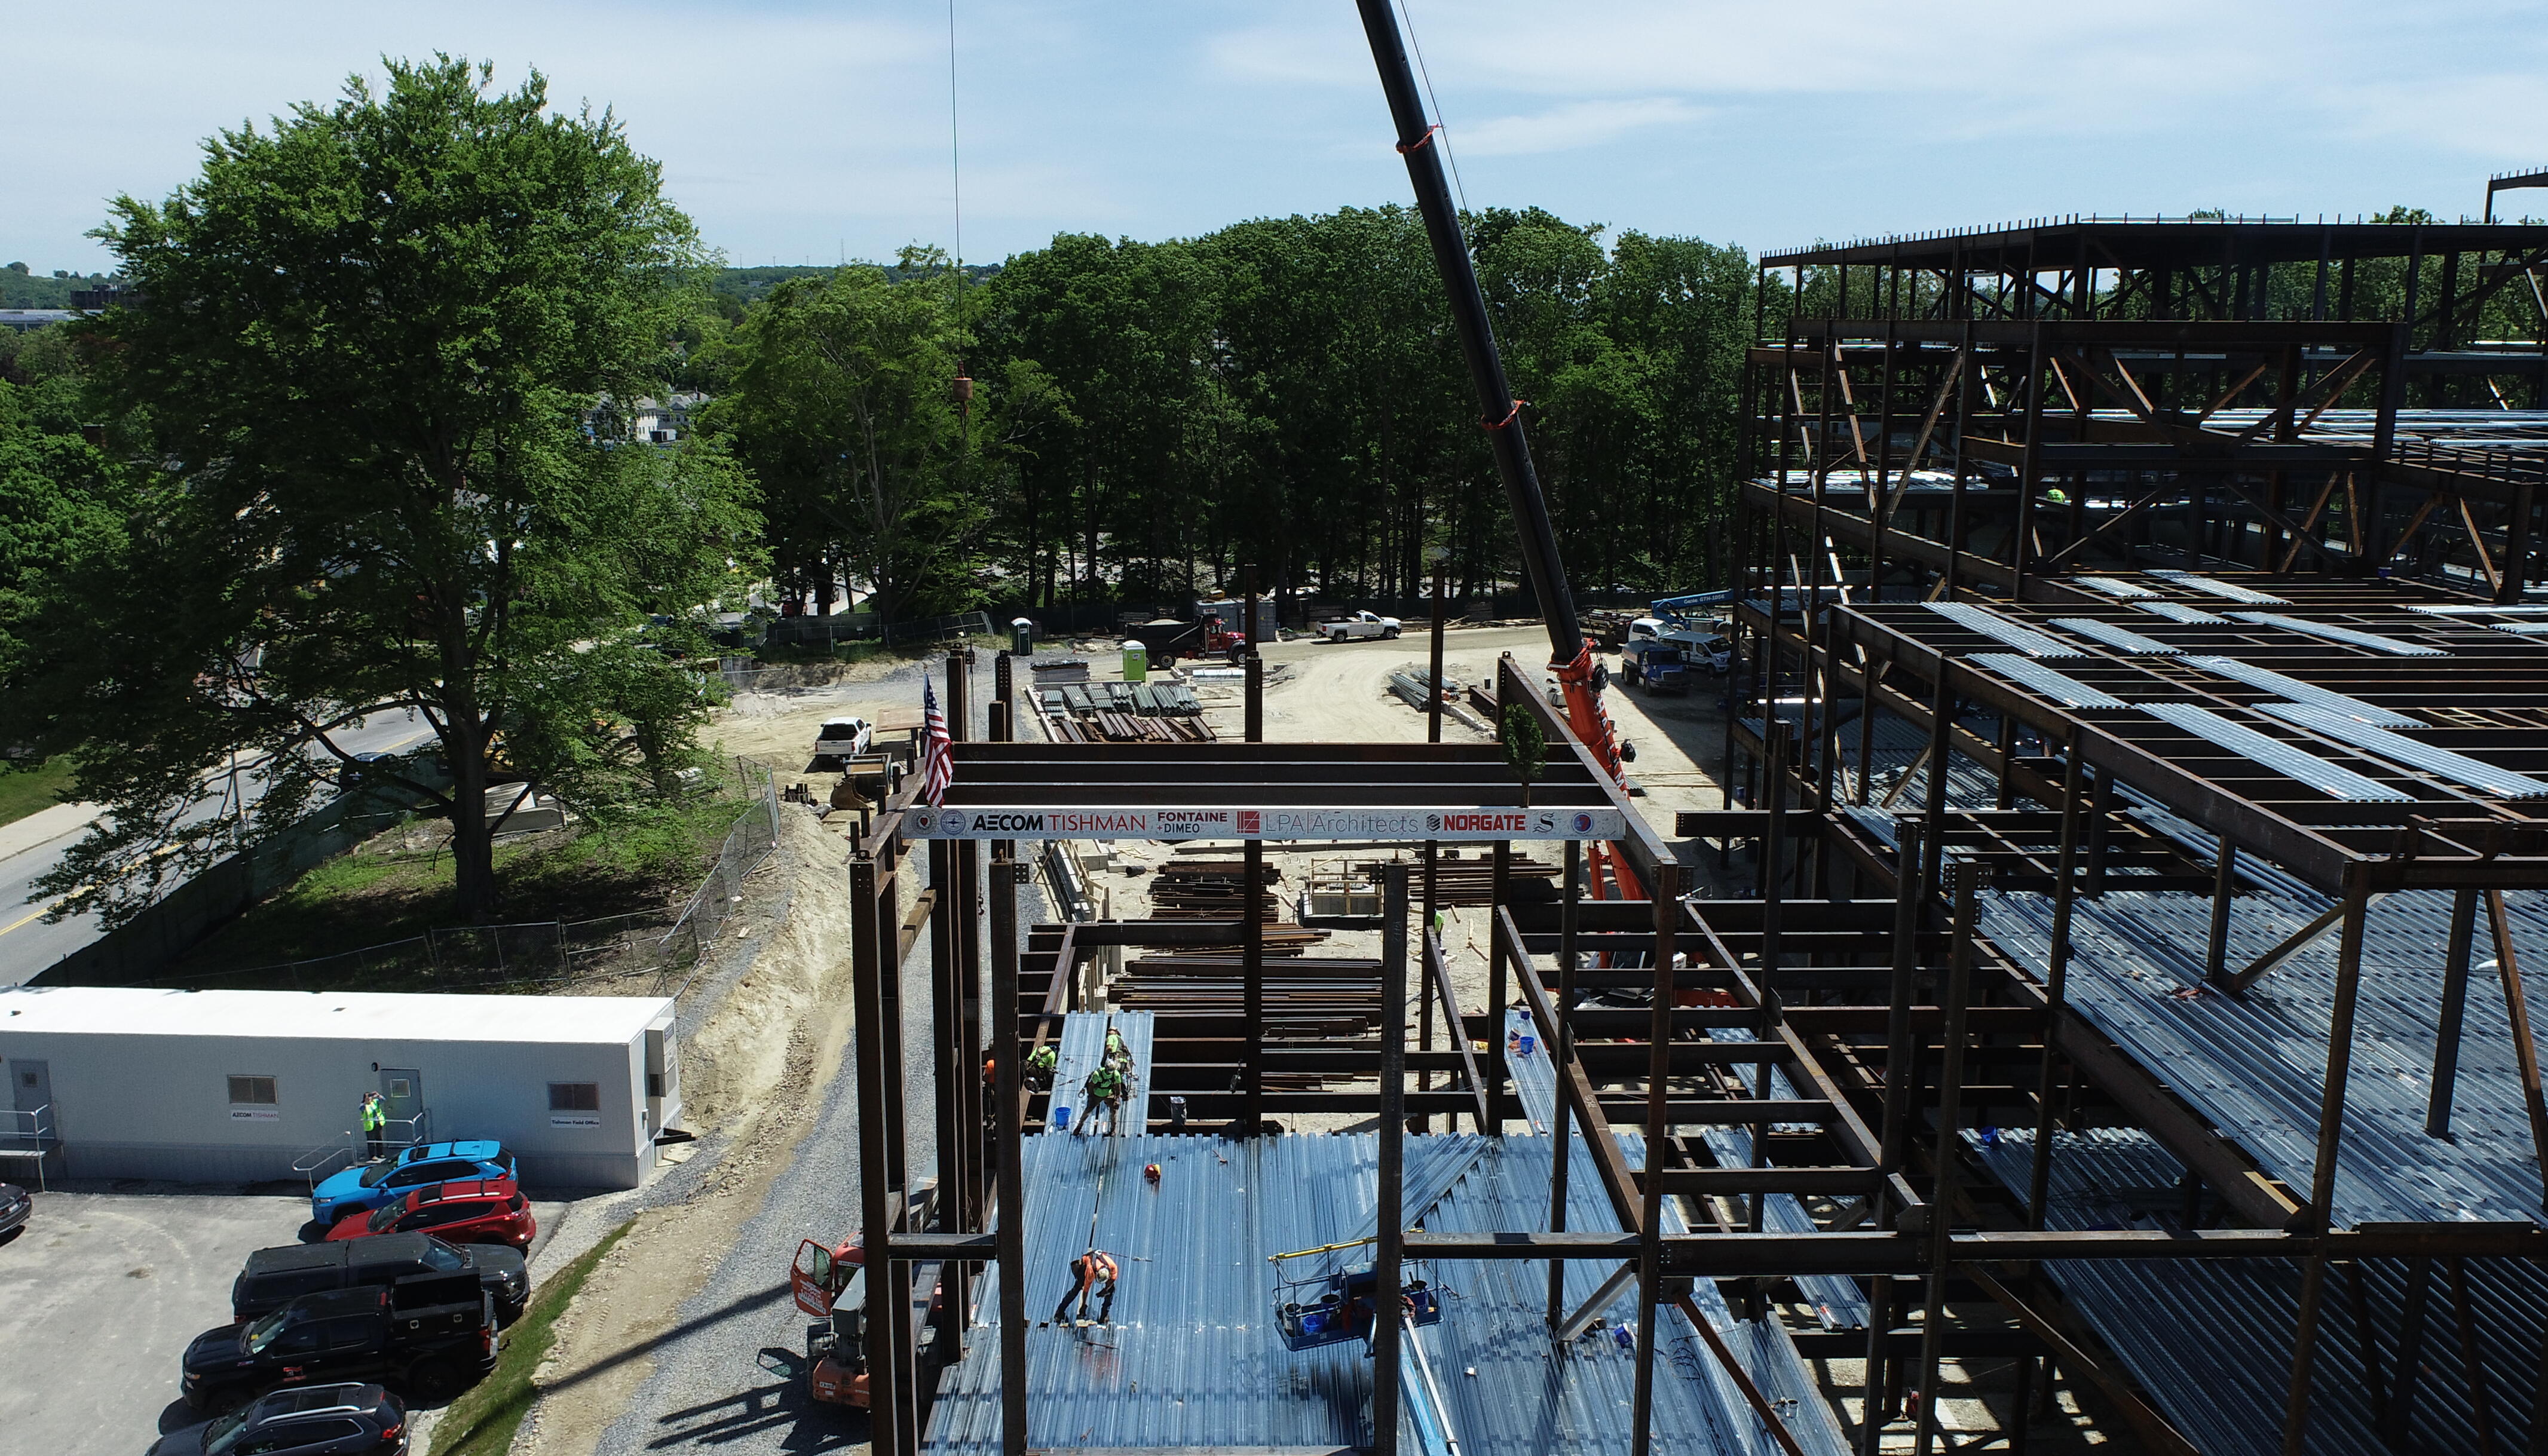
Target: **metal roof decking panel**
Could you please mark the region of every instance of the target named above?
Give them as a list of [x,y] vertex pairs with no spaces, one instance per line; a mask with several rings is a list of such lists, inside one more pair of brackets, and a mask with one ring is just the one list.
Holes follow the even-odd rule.
[[1057,1051],[1050,1102],[1053,1107],[1070,1107],[1075,1125],[1085,1113],[1084,1082],[1103,1059],[1106,1030],[1111,1026],[1121,1032],[1134,1061],[1121,1120],[1131,1131],[1140,1131],[1146,1123],[1154,1014],[1146,1011],[1066,1013]]
[[1969,656],[1965,662],[2017,682],[2043,696],[2072,708],[2124,708],[2132,705],[2124,699],[2014,655],[1985,653]]
[[2156,598],[2160,593],[2135,583],[2116,578],[2103,576],[2080,576],[2069,579],[2074,583],[2122,599]]
[[[2337,1228],[2372,1222],[2548,1222],[2500,979],[2481,970],[2469,980],[2450,1140],[2424,1133],[2452,895],[2442,891],[2406,891],[2379,900],[2367,914],[2356,1031],[2335,1195]],[[2145,1066],[2166,1068],[2170,1087],[2248,1152],[2269,1175],[2298,1190],[2311,1187],[2339,933],[2332,927],[2237,998],[2208,987],[2203,978],[2211,899],[2202,893],[2112,891],[2075,901],[2066,996],[2074,1009]],[[2049,895],[2002,890],[1984,896],[1979,927],[1999,949],[2039,976],[2046,974],[2052,909]],[[2230,923],[2228,964],[2246,965],[2318,916],[2325,902],[2257,894],[2239,896]],[[2535,964],[2548,956],[2548,892],[2518,891],[2505,894],[2516,954]],[[2534,1021],[2548,1014],[2548,992],[2534,975],[2524,986]]]
[[2222,748],[2337,798],[2352,802],[2413,802],[2412,797],[2337,765],[2246,727],[2198,705],[2179,703],[2141,703],[2140,710]]
[[2185,625],[2212,626],[2232,626],[2232,619],[2176,602],[2165,600],[2156,601],[2135,600],[2129,603],[2134,607]]
[[2499,798],[2513,799],[2548,797],[2548,782],[2414,739],[2313,703],[2273,703],[2256,704],[2257,710],[2385,759],[2435,774]]
[[[1032,1138],[1024,1142],[1030,1438],[1033,1447],[1368,1446],[1369,1358],[1357,1343],[1295,1354],[1285,1350],[1270,1324],[1276,1277],[1267,1257],[1366,1233],[1375,1214],[1378,1139],[1368,1135],[1310,1135],[1228,1141],[1214,1137]],[[1635,1359],[1600,1330],[1552,1357],[1545,1322],[1547,1263],[1476,1261],[1434,1270],[1458,1295],[1423,1337],[1464,1450],[1495,1456],[1547,1452],[1607,1456],[1625,1446]],[[1468,1164],[1427,1219],[1437,1232],[1547,1227],[1548,1138],[1467,1137],[1409,1137],[1405,1185],[1419,1199],[1456,1163]],[[1679,1312],[1665,1312],[1658,1332],[1654,1449],[1697,1456],[1776,1456],[1776,1449]],[[980,1283],[966,1354],[943,1376],[925,1446],[948,1456],[994,1456],[1000,1449],[998,1276],[993,1268]],[[1846,1456],[1845,1444],[1791,1343],[1757,1333],[1728,1339],[1739,1349],[1784,1349],[1750,1367],[1755,1380],[1800,1405],[1786,1419],[1813,1456]],[[1112,1325],[1086,1330],[1044,1323],[1067,1282],[1066,1262],[1093,1242],[1118,1257],[1124,1271]],[[1569,1227],[1615,1229],[1592,1155],[1579,1138],[1571,1143]],[[1571,1261],[1566,1276],[1569,1300],[1587,1301],[1610,1271],[1594,1261]],[[1610,1318],[1634,1320],[1633,1292],[1615,1301]],[[1144,1183],[1142,1165],[1160,1163],[1160,1184]]]
[[2185,650],[2130,630],[2118,625],[2091,618],[2057,617],[2050,619],[2052,625],[2072,634],[2088,638],[2127,654],[2181,656]]
[[1925,602],[1927,609],[1971,631],[1993,638],[2031,657],[2075,658],[2087,655],[2073,645],[2010,620],[1985,607],[1965,602]]
[[2294,702],[2310,703],[2367,723],[2394,728],[2419,728],[2427,725],[2407,715],[2247,663],[2218,656],[2193,656],[2186,659],[2188,665],[2275,694]]
[[2397,656],[2421,657],[2449,656],[2446,650],[2330,623],[2313,621],[2282,614],[2257,611],[2238,611],[2229,614],[2234,619],[2367,648]]
[[2150,569],[2143,574],[2184,588],[2227,599],[2261,605],[2272,604],[2288,604],[2290,599],[2186,571]]
[[[2041,1266],[2175,1426],[2209,1456],[2278,1456],[2296,1315],[2299,1266],[2287,1260],[2209,1260],[2199,1267],[2153,1261],[2053,1260]],[[2152,1138],[2134,1130],[2102,1129],[2056,1137],[2045,1224],[2052,1229],[2176,1227],[2181,1167]],[[2498,1442],[2516,1428],[2535,1385],[2541,1330],[2548,1327],[2548,1275],[2524,1260],[2474,1257],[2466,1264]],[[2309,1449],[2338,1456],[2396,1456],[2377,1431],[2355,1320],[2341,1316],[2320,1320]],[[2426,1368],[2405,1450],[2459,1453],[2479,1449],[2445,1276],[2434,1270],[2421,1360]],[[2407,1300],[2406,1260],[2366,1258],[2353,1266],[2364,1278],[2369,1320],[2392,1370]],[[2025,1202],[2033,1158],[2031,1134],[2014,1131],[1987,1142],[1968,1135],[1968,1144],[1995,1179]]]

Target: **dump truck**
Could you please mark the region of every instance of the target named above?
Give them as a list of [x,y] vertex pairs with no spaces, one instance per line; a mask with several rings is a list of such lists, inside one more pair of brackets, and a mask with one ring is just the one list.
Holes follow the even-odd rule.
[[1651,693],[1687,693],[1689,686],[1689,665],[1680,643],[1650,639],[1630,640],[1621,649],[1620,681],[1627,685]]
[[1186,622],[1166,617],[1129,625],[1123,629],[1126,640],[1143,643],[1148,668],[1162,670],[1173,667],[1180,659],[1220,658],[1235,665],[1244,659],[1245,639],[1219,615],[1206,614],[1199,622]]

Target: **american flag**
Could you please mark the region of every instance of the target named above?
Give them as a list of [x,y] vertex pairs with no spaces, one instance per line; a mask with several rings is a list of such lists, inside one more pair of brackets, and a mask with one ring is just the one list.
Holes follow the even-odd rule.
[[934,691],[934,683],[924,678],[924,727],[923,762],[924,774],[923,798],[931,806],[940,807],[955,775],[951,740],[945,717]]

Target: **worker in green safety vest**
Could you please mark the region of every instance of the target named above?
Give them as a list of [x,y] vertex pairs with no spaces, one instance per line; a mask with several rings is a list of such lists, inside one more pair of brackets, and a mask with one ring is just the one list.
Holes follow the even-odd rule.
[[1084,1084],[1085,1105],[1073,1133],[1085,1134],[1101,1112],[1107,1121],[1106,1136],[1115,1136],[1120,1132],[1119,1115],[1126,1088],[1125,1074],[1110,1063],[1102,1063],[1089,1074]]
[[1049,1091],[1057,1059],[1056,1051],[1050,1045],[1035,1047],[1028,1055],[1025,1062],[1026,1080],[1029,1090],[1037,1092]]
[[361,1105],[361,1125],[366,1138],[368,1157],[375,1162],[384,1156],[384,1133],[386,1122],[386,1113],[383,1101],[378,1092],[367,1092]]

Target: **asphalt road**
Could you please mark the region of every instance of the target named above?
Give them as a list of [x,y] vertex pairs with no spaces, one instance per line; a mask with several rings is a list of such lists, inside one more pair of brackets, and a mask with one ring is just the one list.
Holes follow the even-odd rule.
[[[55,839],[0,860],[0,986],[25,983],[63,957],[89,945],[103,932],[95,915],[84,915],[54,923],[43,919],[48,903],[36,896],[35,881],[50,870],[85,828],[74,828]],[[342,743],[350,752],[395,752],[414,745],[431,732],[422,722],[411,722],[403,714],[366,722],[348,733]],[[218,792],[204,799],[198,815],[217,811],[223,799]],[[253,779],[242,774],[242,787],[252,798],[257,790]]]

